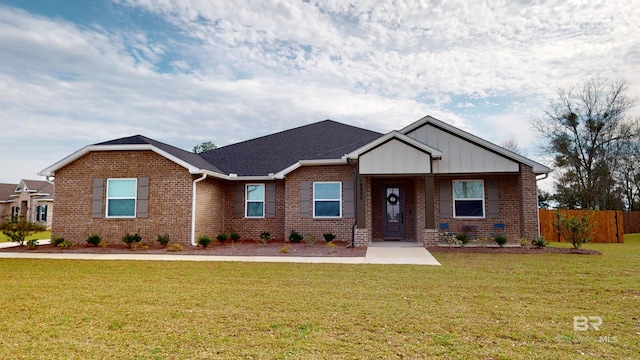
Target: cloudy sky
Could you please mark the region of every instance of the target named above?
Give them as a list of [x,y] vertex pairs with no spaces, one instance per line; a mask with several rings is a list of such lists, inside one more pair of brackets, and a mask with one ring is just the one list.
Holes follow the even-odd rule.
[[529,156],[539,160],[535,150],[536,138],[529,125],[530,117],[542,114],[557,87],[596,75],[628,80],[632,96],[640,94],[640,7],[631,0],[487,1],[323,1],[93,0],[0,0],[0,182],[16,182],[23,178],[38,179],[37,172],[86,145],[138,133],[188,150],[204,141],[212,141],[219,146],[330,118],[329,119],[382,132],[401,128],[428,114],[497,143],[514,137]]

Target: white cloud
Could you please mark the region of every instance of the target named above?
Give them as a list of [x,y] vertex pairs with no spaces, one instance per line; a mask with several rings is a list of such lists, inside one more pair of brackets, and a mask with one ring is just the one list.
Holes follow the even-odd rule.
[[[541,113],[557,84],[599,74],[627,79],[634,94],[640,93],[638,40],[640,9],[625,2],[540,1],[530,6],[519,2],[485,3],[470,1],[424,2],[415,5],[387,0],[348,2],[338,1],[292,2],[280,1],[114,0],[121,15],[142,13],[163,31],[159,35],[142,23],[133,22],[125,28],[96,24],[85,26],[0,5],[0,86],[3,129],[12,128],[0,136],[3,169],[0,182],[35,176],[36,172],[87,144],[139,133],[188,149],[200,142],[209,140],[221,145],[328,118],[383,132],[399,128],[429,114],[496,142],[514,136],[523,147],[534,146],[527,121],[531,114]],[[494,104],[486,114],[484,103]]]

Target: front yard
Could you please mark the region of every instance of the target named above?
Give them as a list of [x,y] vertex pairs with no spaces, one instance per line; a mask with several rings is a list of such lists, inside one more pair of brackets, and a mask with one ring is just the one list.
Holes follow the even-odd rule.
[[[33,234],[32,235],[27,237],[25,240],[36,239],[36,240],[49,239],[51,238],[51,230],[47,230],[47,231],[38,232]],[[11,240],[5,235],[1,232],[0,233],[0,242],[6,242]]]
[[[86,359],[249,358],[260,359],[287,358],[303,359],[350,358],[446,358],[539,359],[593,357],[615,359],[636,357],[640,350],[640,235],[626,236],[624,244],[585,244],[585,248],[602,251],[603,255],[436,253],[442,266],[300,264],[32,260],[6,259],[0,260],[0,302],[4,308],[0,329],[0,358],[45,358]],[[602,321],[599,330],[574,331],[574,316],[591,316],[590,322]]]

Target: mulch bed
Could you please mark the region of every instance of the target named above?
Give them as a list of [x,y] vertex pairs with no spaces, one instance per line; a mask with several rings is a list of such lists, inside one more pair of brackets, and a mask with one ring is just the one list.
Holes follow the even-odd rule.
[[[301,243],[286,243],[282,241],[270,241],[266,244],[248,240],[233,244],[228,242],[224,244],[213,242],[206,248],[183,245],[183,251],[170,251],[171,245],[164,247],[158,244],[146,244],[148,248],[133,249],[124,243],[110,244],[105,247],[86,244],[79,244],[72,248],[58,248],[51,245],[41,245],[32,250],[25,246],[0,249],[3,252],[22,252],[47,253],[80,253],[103,254],[157,254],[190,255],[231,256],[293,256],[316,257],[364,257],[366,253],[366,247],[348,248],[349,242],[335,241],[335,247],[329,247],[324,241],[313,244]],[[280,252],[286,245],[288,252]]]
[[440,252],[441,253],[485,253],[508,254],[546,254],[550,253],[563,254],[602,255],[601,251],[582,249],[547,247],[497,247],[465,246],[454,247],[438,246],[433,247],[427,247],[427,251],[434,253]]

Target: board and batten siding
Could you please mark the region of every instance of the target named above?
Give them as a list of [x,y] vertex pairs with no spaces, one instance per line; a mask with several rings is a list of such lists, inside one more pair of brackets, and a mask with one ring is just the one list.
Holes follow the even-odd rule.
[[407,136],[442,151],[443,155],[441,160],[434,161],[433,166],[433,174],[483,172],[489,173],[496,172],[519,172],[519,164],[513,161],[484,148],[476,145],[452,134],[427,124],[408,133]]
[[398,140],[391,140],[363,154],[359,158],[359,174],[425,174],[431,172],[431,159],[430,155],[410,145]]

